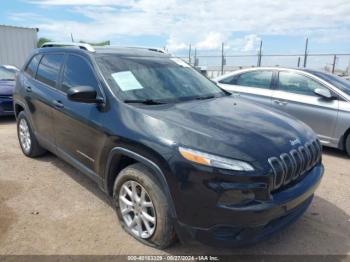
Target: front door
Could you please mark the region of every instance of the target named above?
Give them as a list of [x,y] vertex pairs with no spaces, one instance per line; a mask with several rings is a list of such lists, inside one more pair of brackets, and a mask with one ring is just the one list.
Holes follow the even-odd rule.
[[69,54],[66,58],[65,64],[62,72],[60,89],[61,95],[57,102],[61,105],[54,110],[55,134],[57,149],[62,156],[73,162],[94,172],[96,171],[97,161],[97,157],[104,143],[105,136],[99,123],[104,114],[101,111],[96,104],[77,102],[72,101],[67,98],[66,92],[71,88],[78,86],[89,86],[94,87],[100,96],[101,93],[98,82],[91,65],[88,59],[79,55]]
[[321,141],[325,144],[329,144],[334,142],[334,135],[338,114],[339,102],[337,98],[331,99],[325,99],[314,93],[314,89],[329,89],[319,82],[317,80],[303,74],[291,71],[280,71],[278,74],[278,79],[276,85],[276,89],[273,93],[273,99],[272,99],[274,107],[280,110],[290,114],[307,124],[317,133]]

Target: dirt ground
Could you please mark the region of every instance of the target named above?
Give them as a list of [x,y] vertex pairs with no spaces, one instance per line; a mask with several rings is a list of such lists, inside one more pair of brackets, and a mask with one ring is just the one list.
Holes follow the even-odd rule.
[[198,254],[332,254],[346,255],[350,253],[350,161],[343,152],[325,148],[323,157],[326,173],[311,206],[301,219],[286,229],[276,234],[268,240],[250,247],[230,249],[218,249],[201,245],[185,246],[178,243],[163,252],[139,243],[123,231],[111,206],[107,197],[98,189],[96,185],[85,176],[53,155],[49,155],[36,159],[27,158],[21,152],[17,140],[15,122],[13,118],[0,118],[0,254],[99,254],[104,255],[127,254],[169,254],[173,255]]

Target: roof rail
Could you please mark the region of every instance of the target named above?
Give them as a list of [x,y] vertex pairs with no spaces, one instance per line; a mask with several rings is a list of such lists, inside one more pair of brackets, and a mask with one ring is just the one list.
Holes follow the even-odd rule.
[[50,47],[74,46],[87,51],[94,52],[95,52],[95,49],[89,44],[84,43],[66,42],[45,42],[41,47],[41,48]]
[[123,48],[138,49],[142,49],[146,50],[151,51],[162,53],[167,53],[167,51],[161,48],[155,47],[139,46],[126,46],[112,45],[109,45],[105,46],[100,46],[97,48]]

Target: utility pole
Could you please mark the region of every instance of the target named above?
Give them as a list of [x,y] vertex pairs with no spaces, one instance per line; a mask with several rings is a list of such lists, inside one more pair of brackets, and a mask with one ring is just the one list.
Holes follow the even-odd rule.
[[194,50],[194,66],[197,67],[198,66],[198,62],[196,48]]
[[305,50],[304,59],[304,69],[307,65],[307,61],[308,47],[308,38],[306,38]]
[[257,68],[258,67],[262,66],[261,65],[262,55],[262,43],[263,43],[261,39],[260,46],[258,56]]
[[223,75],[225,62],[224,53],[224,43],[222,43],[222,47],[221,62],[221,75]]
[[189,52],[188,56],[189,64],[191,64],[191,42],[189,45]]
[[71,41],[74,42],[74,39],[72,33],[71,34]]
[[335,70],[335,68],[337,57],[338,56],[334,55],[332,67],[332,74],[334,74]]

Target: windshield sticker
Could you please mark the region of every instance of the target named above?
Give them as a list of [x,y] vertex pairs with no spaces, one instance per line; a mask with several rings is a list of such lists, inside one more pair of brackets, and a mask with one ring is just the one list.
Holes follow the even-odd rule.
[[189,67],[191,66],[182,60],[178,58],[171,58],[172,61],[183,67]]
[[143,87],[139,82],[131,71],[122,71],[124,72],[119,72],[111,74],[114,80],[120,88],[123,91],[127,91],[134,90],[143,89]]

